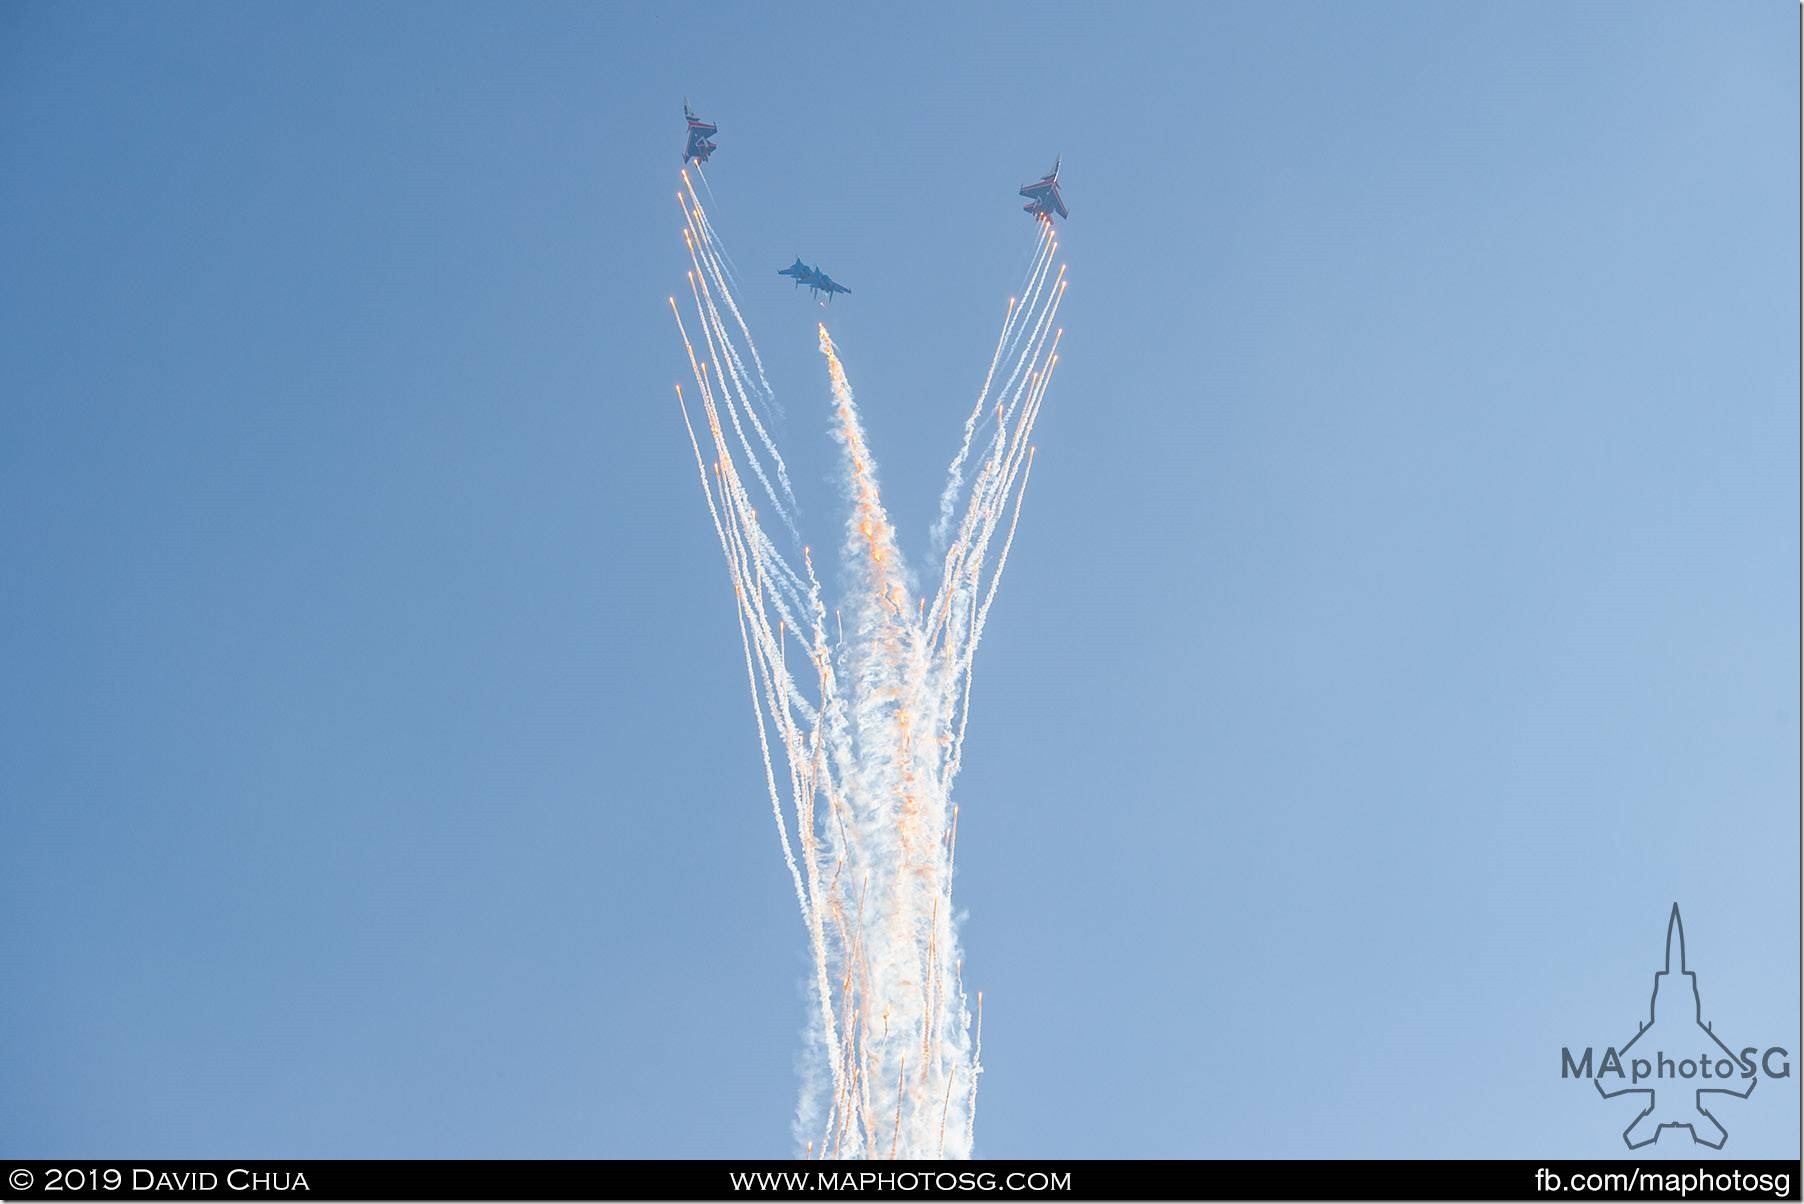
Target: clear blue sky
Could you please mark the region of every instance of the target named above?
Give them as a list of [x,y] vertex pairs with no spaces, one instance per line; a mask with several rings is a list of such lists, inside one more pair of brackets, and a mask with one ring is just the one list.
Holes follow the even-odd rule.
[[[670,391],[684,365],[663,299],[684,281],[675,188],[684,95],[721,128],[709,180],[775,386],[811,537],[836,530],[814,307],[773,274],[799,252],[856,290],[830,310],[905,541],[922,555],[934,497],[1033,238],[1013,190],[1065,155],[1067,336],[1021,531],[979,663],[958,848],[969,982],[987,995],[981,1155],[1613,1155],[1636,1106],[1558,1077],[1560,1046],[1624,1042],[1644,1012],[1671,902],[1682,903],[1707,1016],[1730,1043],[1798,1046],[1798,8],[1792,3],[1450,5],[1400,4],[801,6],[7,4],[0,19],[0,965],[0,1154],[151,1156],[786,1155],[804,1010],[805,946],[764,800],[730,596]],[[1733,1155],[1797,1155],[1797,1071],[1722,1109]]]

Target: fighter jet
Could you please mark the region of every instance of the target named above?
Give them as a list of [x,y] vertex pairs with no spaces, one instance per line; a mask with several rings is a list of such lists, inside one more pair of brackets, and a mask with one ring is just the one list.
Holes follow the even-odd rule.
[[778,274],[790,277],[798,285],[805,285],[809,287],[812,295],[819,297],[824,294],[829,302],[835,293],[850,294],[850,289],[834,281],[824,272],[817,267],[806,264],[799,256],[790,267],[778,270]]
[[1023,186],[1019,192],[1020,196],[1030,198],[1028,204],[1023,207],[1024,211],[1050,219],[1055,212],[1059,218],[1068,218],[1068,211],[1062,200],[1058,184],[1061,156],[1056,158],[1052,170],[1040,180]]
[[687,141],[683,159],[685,166],[691,159],[704,164],[718,147],[709,138],[717,132],[718,128],[715,124],[703,121],[696,116],[685,98],[684,107],[687,124]]
[[810,283],[811,290],[817,295],[824,294],[829,302],[835,293],[850,294],[850,289],[832,280],[827,274],[816,269],[815,279]]

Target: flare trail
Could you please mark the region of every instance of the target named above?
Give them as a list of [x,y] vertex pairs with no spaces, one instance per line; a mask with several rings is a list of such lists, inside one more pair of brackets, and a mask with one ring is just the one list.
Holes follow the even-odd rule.
[[797,1145],[816,1158],[968,1157],[971,1153],[980,1057],[981,994],[968,1000],[952,889],[958,812],[952,798],[970,713],[972,663],[1010,549],[1033,459],[1032,431],[1059,356],[1056,319],[1065,288],[1053,227],[1042,219],[1023,294],[1011,302],[948,476],[933,534],[940,578],[930,594],[919,595],[884,504],[853,388],[825,325],[818,330],[848,511],[841,543],[843,597],[831,618],[809,546],[787,556],[768,532],[772,519],[799,541],[799,518],[787,468],[765,421],[776,401],[737,301],[729,261],[686,172],[680,194],[690,264],[688,305],[670,304],[692,368],[693,396],[677,387],[678,402],[734,592],[770,807],[812,955],[810,1059],[795,1125]]

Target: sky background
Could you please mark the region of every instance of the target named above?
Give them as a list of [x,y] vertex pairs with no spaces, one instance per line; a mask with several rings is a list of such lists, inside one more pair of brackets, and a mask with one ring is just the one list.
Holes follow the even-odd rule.
[[[1015,190],[1064,155],[1066,335],[1020,533],[978,663],[957,859],[969,985],[986,993],[980,1156],[1614,1156],[1638,1105],[1559,1078],[1560,1047],[1624,1043],[1644,1014],[1671,904],[1682,904],[1706,1016],[1730,1044],[1790,1049],[1794,1075],[1720,1108],[1732,1156],[1799,1154],[1798,7],[1790,3],[1449,5],[1423,3],[895,6],[10,4],[0,7],[0,1010],[0,1156],[787,1156],[805,1014],[806,946],[764,798],[729,589],[670,388],[687,370],[665,302],[687,268],[675,199],[684,96],[719,127],[712,214],[744,278],[743,304],[787,413],[780,432],[816,546],[838,545],[818,307],[773,274],[799,253],[854,289],[825,312],[863,406],[893,516],[919,565],[944,469],[1034,242]],[[1672,1134],[1657,1154],[1708,1153]]]

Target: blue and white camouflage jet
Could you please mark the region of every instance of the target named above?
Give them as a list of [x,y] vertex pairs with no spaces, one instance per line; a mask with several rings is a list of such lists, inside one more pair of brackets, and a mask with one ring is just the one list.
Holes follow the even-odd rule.
[[805,285],[810,288],[811,294],[818,297],[824,295],[829,302],[835,293],[850,294],[851,290],[835,281],[823,271],[817,267],[809,265],[798,257],[790,267],[778,270],[778,274],[790,277],[798,285]]
[[688,125],[686,146],[683,155],[683,161],[685,165],[692,159],[699,163],[705,163],[717,147],[709,138],[719,130],[716,125],[699,119],[685,98],[684,105],[685,115]]
[[1068,218],[1068,212],[1059,192],[1058,178],[1062,156],[1055,158],[1054,166],[1046,176],[1021,188],[1018,195],[1029,198],[1029,203],[1023,207],[1024,211],[1049,219],[1055,214],[1061,218]]

